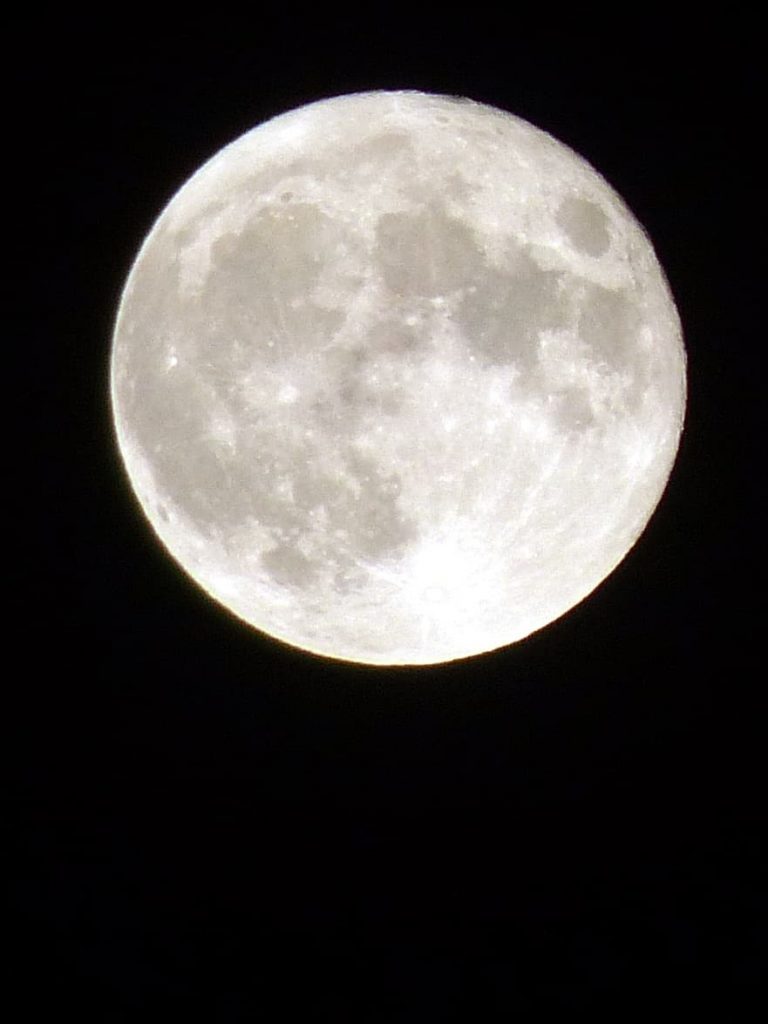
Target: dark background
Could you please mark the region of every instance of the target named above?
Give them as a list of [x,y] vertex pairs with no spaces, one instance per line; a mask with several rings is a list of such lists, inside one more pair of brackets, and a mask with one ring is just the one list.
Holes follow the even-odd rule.
[[[184,18],[174,27],[76,17],[23,19],[7,33],[9,164],[21,181],[5,213],[21,227],[13,279],[8,390],[21,441],[9,441],[13,623],[9,633],[6,684],[15,739],[7,823],[14,973],[29,1021],[49,1002],[86,1020],[133,1021],[169,1012],[210,1020],[502,1021],[513,1015],[607,1007],[623,1018],[630,1007],[665,1013],[705,1005],[724,1019],[753,1019],[735,1008],[756,994],[764,965],[765,911],[757,833],[765,818],[759,775],[765,721],[758,714],[761,487],[765,314],[758,321],[759,231],[765,192],[757,177],[764,132],[755,26],[717,26],[671,34],[669,25],[564,26],[533,35],[491,18],[308,18],[296,12],[219,25]],[[690,397],[684,440],[667,492],[643,538],[609,580],[565,618],[507,650],[443,666],[390,672],[315,659],[256,634],[198,591],[154,541],[123,476],[112,435],[106,387],[110,334],[120,291],[139,245],[162,207],[202,161],[254,124],[313,99],[375,88],[413,88],[468,96],[519,114],[578,150],[606,176],[647,228],[671,283],[687,336]]]

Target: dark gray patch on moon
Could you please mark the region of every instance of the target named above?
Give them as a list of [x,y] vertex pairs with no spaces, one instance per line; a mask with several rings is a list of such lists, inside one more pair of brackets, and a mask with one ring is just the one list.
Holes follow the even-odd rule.
[[373,353],[379,352],[391,354],[395,356],[415,356],[424,352],[426,345],[426,338],[418,335],[405,324],[389,321],[382,321],[372,327],[367,336],[365,351]]
[[610,246],[610,236],[608,228],[608,218],[602,209],[594,203],[580,197],[572,196],[562,201],[556,216],[557,224],[564,232],[574,248],[592,257],[599,257],[605,254]]
[[401,411],[406,397],[400,379],[404,359],[411,361],[419,358],[426,348],[426,343],[402,323],[385,322],[374,326],[362,343],[349,348],[338,348],[324,354],[323,387],[311,403],[310,410],[318,425],[333,436],[351,436],[363,430],[365,421],[377,416],[394,416]]
[[559,393],[554,396],[554,419],[558,426],[564,430],[583,430],[594,423],[595,419],[588,391],[582,388],[572,388]]
[[413,153],[413,146],[411,138],[406,133],[394,132],[388,132],[368,139],[357,146],[351,152],[348,162],[355,166],[362,161],[374,161],[378,167],[404,155]]
[[[309,458],[305,452],[295,459],[291,472],[291,500],[286,499],[279,511],[278,520],[286,523],[292,518],[300,528],[293,530],[294,539],[301,531],[313,540],[306,524],[318,516],[323,518],[323,539],[316,560],[305,557],[294,544],[288,543],[286,532],[282,528],[280,545],[262,557],[262,565],[277,583],[284,586],[299,587],[311,583],[325,566],[336,567],[333,585],[342,590],[360,575],[362,563],[379,563],[399,556],[418,536],[416,524],[403,513],[398,502],[402,487],[400,477],[394,472],[388,472],[373,459],[356,452],[350,445],[343,454],[343,472],[322,469],[322,460]],[[327,538],[333,538],[336,546],[332,549]]]
[[590,289],[579,319],[578,331],[581,338],[590,348],[597,362],[604,364],[610,369],[621,371],[632,367],[636,360],[638,330],[642,327],[638,306],[625,291],[608,289],[597,285],[590,285]]
[[302,587],[311,583],[317,574],[317,566],[303,555],[297,547],[289,544],[281,544],[266,552],[261,558],[261,564],[275,582],[283,586],[292,587]]
[[433,204],[423,211],[411,213],[388,213],[381,216],[377,222],[375,261],[381,267],[385,284],[398,297],[415,296],[429,298],[449,293],[469,284],[478,276],[483,265],[483,256],[473,232],[462,222],[452,217],[440,206]]
[[339,224],[331,220],[310,204],[293,204],[288,207],[265,210],[239,234],[222,236],[212,247],[212,265],[201,294],[188,301],[188,314],[195,327],[189,333],[196,341],[195,365],[212,365],[224,371],[242,371],[252,364],[255,354],[262,360],[273,362],[302,351],[312,351],[333,335],[345,318],[342,310],[323,308],[308,300],[331,250],[348,242]]
[[464,176],[456,172],[446,178],[444,187],[446,194],[449,198],[465,202],[479,191],[477,187],[470,184]]
[[578,328],[580,337],[588,346],[594,363],[599,371],[619,375],[623,382],[621,386],[621,400],[626,410],[632,413],[637,412],[652,382],[653,353],[641,345],[641,334],[644,324],[643,310],[638,298],[625,289],[612,290],[591,284],[579,319]]
[[351,450],[348,457],[349,468],[359,487],[359,491],[355,495],[352,515],[347,521],[350,528],[350,550],[365,560],[377,562],[400,555],[418,536],[416,524],[401,512],[398,501],[402,486],[400,478],[395,472],[387,472],[372,459]]
[[352,562],[347,563],[333,575],[333,587],[336,592],[343,595],[349,594],[355,591],[363,591],[369,582],[370,574]]
[[567,311],[560,293],[560,273],[541,269],[530,256],[521,251],[517,256],[512,270],[505,272],[487,267],[462,302],[456,318],[468,342],[485,363],[497,365],[514,364],[525,373],[537,367],[539,355],[539,336],[543,330],[556,328],[566,322]]

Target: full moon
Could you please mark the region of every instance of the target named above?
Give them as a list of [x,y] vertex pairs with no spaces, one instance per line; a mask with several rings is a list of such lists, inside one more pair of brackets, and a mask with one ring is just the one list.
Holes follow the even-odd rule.
[[151,525],[169,553],[208,594],[254,628],[297,648],[334,659],[377,665],[441,663],[508,646],[557,619],[592,592],[634,546],[662,495],[678,449],[686,401],[685,352],[674,300],[648,237],[617,193],[584,159],[548,134],[507,112],[466,99],[408,91],[380,91],[332,97],[277,116],[227,145],[191,177],[163,210],[137,254],[119,304],[111,350],[111,398],[117,441],[130,482]]

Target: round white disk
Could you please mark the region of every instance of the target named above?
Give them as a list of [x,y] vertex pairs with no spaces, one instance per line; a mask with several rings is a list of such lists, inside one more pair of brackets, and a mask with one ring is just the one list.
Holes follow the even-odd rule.
[[556,619],[596,588],[633,546],[658,502],[675,459],[685,408],[685,356],[677,312],[648,238],[617,194],[584,160],[552,137],[509,113],[465,100],[414,92],[370,92],[317,102],[264,123],[219,152],[184,185],[161,214],[139,252],[122,296],[112,347],[111,390],[118,442],[132,485],[151,524],[170,553],[209,594],[257,629],[297,647],[334,658],[374,664],[427,664],[478,654],[516,641]]

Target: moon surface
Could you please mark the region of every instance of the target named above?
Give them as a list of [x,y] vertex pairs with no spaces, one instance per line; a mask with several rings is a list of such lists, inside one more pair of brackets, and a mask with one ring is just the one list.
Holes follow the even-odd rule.
[[511,645],[554,620],[592,592],[634,545],[661,497],[676,455],[685,412],[685,353],[678,314],[650,240],[619,196],[584,159],[543,131],[506,112],[465,99],[407,91],[359,93],[313,103],[263,123],[217,153],[174,196],[149,232],[130,271],[117,315],[111,353],[111,397],[117,441],[131,484],[150,523],[171,555],[208,594],[258,630],[303,650],[337,659],[378,665],[439,663]]

